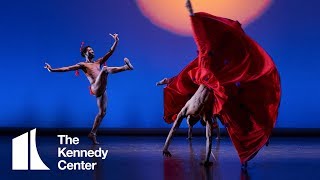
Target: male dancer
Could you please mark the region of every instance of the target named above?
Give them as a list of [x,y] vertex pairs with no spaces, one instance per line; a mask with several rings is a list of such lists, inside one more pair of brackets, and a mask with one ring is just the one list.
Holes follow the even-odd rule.
[[125,65],[118,67],[114,67],[102,66],[109,58],[114,52],[119,40],[118,34],[110,34],[114,40],[113,44],[109,51],[102,57],[94,61],[94,53],[93,49],[89,46],[87,46],[81,49],[81,55],[85,58],[85,62],[81,62],[71,66],[58,68],[53,68],[47,63],[45,63],[45,68],[50,72],[64,72],[77,70],[81,69],[85,74],[90,83],[90,93],[96,97],[99,111],[95,118],[93,126],[91,131],[87,137],[92,140],[93,144],[99,144],[96,139],[96,134],[98,127],[99,129],[100,124],[106,113],[107,101],[106,91],[107,81],[108,74],[112,74],[128,70],[133,70],[133,67],[128,58],[124,58]]

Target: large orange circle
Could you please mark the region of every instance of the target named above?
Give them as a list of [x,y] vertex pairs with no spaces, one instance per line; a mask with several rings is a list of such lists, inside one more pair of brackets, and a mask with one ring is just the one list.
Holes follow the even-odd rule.
[[[192,35],[191,27],[187,9],[185,7],[185,0],[137,0],[138,6],[144,15],[154,24],[158,26],[174,33],[187,36]],[[234,20],[238,20],[241,24],[245,25],[251,22],[262,14],[270,5],[272,0],[192,0],[191,2],[193,6],[194,12],[206,12],[218,16],[229,18]]]

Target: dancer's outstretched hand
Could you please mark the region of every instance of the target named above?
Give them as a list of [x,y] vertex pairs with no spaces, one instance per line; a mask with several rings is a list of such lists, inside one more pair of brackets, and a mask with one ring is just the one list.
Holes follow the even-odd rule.
[[109,36],[110,34],[111,38],[112,36],[115,41],[119,41],[119,39],[118,34],[114,33],[116,34],[111,34],[110,32]]
[[157,86],[161,85],[168,84],[168,78],[166,78],[162,79],[162,80],[157,82],[156,85]]
[[46,68],[50,73],[52,69],[50,65],[51,64],[46,63],[45,64],[44,68]]
[[189,1],[191,0],[186,0],[186,8],[188,9],[190,17],[191,16],[193,16],[194,15],[191,2]]

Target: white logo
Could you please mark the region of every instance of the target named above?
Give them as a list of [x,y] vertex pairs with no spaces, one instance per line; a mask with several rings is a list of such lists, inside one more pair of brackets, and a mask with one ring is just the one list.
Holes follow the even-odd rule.
[[[28,137],[29,132],[27,132],[13,139],[12,140],[12,170],[28,170],[29,168],[29,141]],[[36,143],[36,128],[30,131],[30,170],[50,170],[43,162],[40,157],[37,150]]]

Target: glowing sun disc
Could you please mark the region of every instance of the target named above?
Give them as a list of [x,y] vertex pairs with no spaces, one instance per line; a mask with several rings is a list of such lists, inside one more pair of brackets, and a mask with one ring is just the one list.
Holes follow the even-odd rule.
[[[162,28],[174,33],[187,36],[191,36],[192,32],[188,12],[185,6],[185,0],[137,0],[138,7],[139,7],[143,14],[145,16],[154,24]],[[241,24],[246,25],[253,21],[263,13],[271,4],[272,0],[190,0],[193,6],[194,12],[206,12],[218,16],[229,18],[234,20],[238,20]]]

